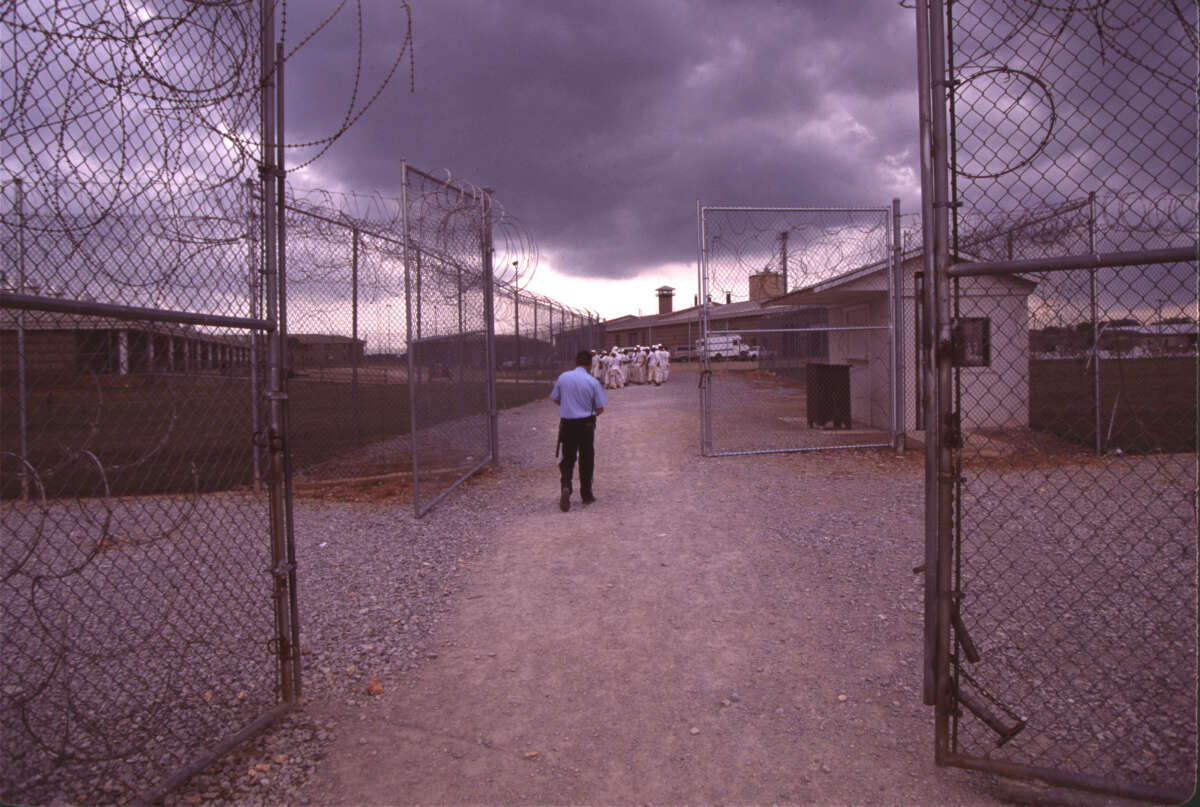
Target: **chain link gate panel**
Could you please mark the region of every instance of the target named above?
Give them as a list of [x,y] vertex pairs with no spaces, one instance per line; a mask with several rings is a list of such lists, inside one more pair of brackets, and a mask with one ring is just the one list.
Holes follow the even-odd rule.
[[928,288],[924,340],[929,396],[925,420],[932,428],[927,455],[926,701],[937,706],[936,754],[941,763],[1136,798],[1180,803],[1194,790],[1196,773],[1197,109],[1196,5],[1123,1],[1089,5],[962,0],[947,4],[917,3],[922,72],[923,180],[926,265],[937,281]]
[[406,362],[402,362],[405,310],[403,245],[399,231],[392,236],[369,228],[386,226],[386,212],[399,216],[399,207],[379,198],[372,201],[385,210],[351,211],[352,201],[325,198],[328,206],[292,197],[287,205],[289,324],[287,342],[290,412],[289,432],[298,482],[306,490],[320,488],[327,477],[350,479],[411,471],[408,436],[411,424]]
[[258,58],[275,50],[259,36],[274,25],[253,3],[227,9],[175,3],[152,20],[100,3],[86,9],[9,4],[0,19],[6,42],[5,85],[14,89],[4,126],[3,251],[0,285],[0,623],[0,801],[15,803],[151,801],[283,713],[295,698],[299,663],[290,656],[296,616],[283,502],[279,408],[265,399],[282,400],[274,313],[274,231],[245,186],[259,156],[260,121],[274,118],[271,84]]
[[491,193],[435,178],[406,165],[403,182],[407,314],[407,352],[412,423],[411,434],[414,469],[414,508],[418,516],[423,514],[447,493],[496,456],[496,415],[493,337]]
[[897,446],[902,432],[902,361],[898,361],[901,326],[897,201],[892,208],[858,209],[699,207],[701,317],[699,335],[694,347],[701,371],[701,447],[704,456]]

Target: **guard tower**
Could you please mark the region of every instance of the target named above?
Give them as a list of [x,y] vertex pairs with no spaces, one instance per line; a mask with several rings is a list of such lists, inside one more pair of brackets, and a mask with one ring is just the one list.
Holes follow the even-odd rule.
[[663,286],[656,289],[656,293],[658,298],[658,311],[659,315],[666,314],[673,312],[673,297],[675,288],[667,286]]

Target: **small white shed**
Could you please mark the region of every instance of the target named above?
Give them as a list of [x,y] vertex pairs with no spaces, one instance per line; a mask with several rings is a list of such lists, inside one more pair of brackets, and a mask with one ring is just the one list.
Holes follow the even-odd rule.
[[[798,290],[771,302],[827,308],[830,329],[861,327],[865,330],[830,330],[828,362],[850,366],[852,420],[878,428],[889,428],[892,387],[888,331],[889,313],[887,264],[873,264]],[[1028,299],[1037,283],[1020,276],[987,276],[960,279],[959,316],[990,318],[991,364],[987,367],[962,369],[964,429],[1027,427],[1029,418]],[[901,319],[899,330],[904,359],[896,382],[901,392],[904,432],[914,432],[919,404],[915,377],[918,343],[914,276],[924,268],[921,254],[914,254],[903,260],[901,275]]]

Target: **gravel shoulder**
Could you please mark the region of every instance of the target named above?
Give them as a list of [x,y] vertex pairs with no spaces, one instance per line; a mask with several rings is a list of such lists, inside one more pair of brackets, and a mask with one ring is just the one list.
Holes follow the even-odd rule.
[[997,804],[1126,804],[1119,801],[934,766],[932,711],[920,703],[921,579],[911,571],[922,562],[921,458],[867,450],[703,459],[699,456],[696,375],[676,370],[667,386],[616,389],[597,429],[596,505],[558,511],[554,459],[555,411],[545,401],[506,411],[501,418],[501,467],[475,479],[418,522],[405,504],[298,501],[296,511],[306,689],[304,706],[269,733],[247,744],[171,797],[171,802],[370,804],[570,802],[602,803]]

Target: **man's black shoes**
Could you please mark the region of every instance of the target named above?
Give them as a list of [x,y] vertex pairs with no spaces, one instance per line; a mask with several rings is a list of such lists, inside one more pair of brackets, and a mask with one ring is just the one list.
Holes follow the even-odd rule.
[[596,502],[595,496],[589,494],[582,496],[582,503],[587,506]]
[[560,511],[567,512],[570,508],[570,496],[571,492],[570,488],[562,487],[559,501]]

